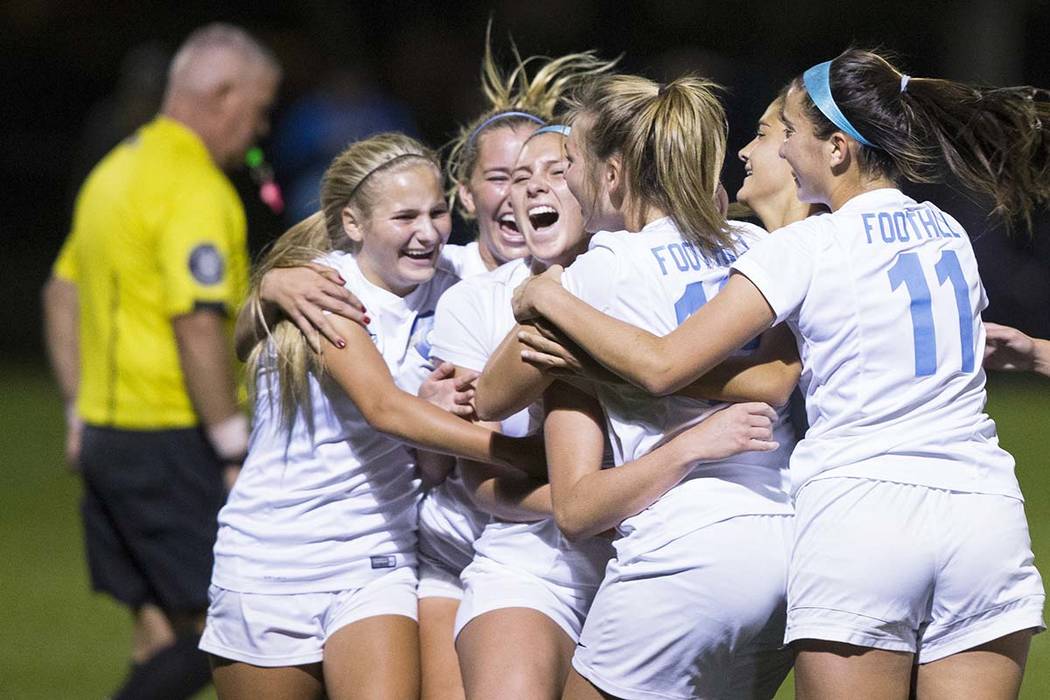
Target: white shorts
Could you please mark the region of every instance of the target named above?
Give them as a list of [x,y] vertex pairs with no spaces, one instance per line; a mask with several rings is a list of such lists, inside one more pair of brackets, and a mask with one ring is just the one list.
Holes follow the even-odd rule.
[[417,591],[418,598],[440,597],[461,600],[464,593],[464,588],[458,571],[452,571],[448,564],[433,560],[421,553],[418,558],[419,570],[419,579]]
[[819,639],[867,647],[916,653],[919,664],[934,661],[1022,629],[1043,628],[1044,593],[1040,573],[1036,570],[1022,502],[1006,496],[955,492],[922,486],[844,477],[813,480],[798,492],[796,504],[796,535],[788,586],[789,607],[786,640]]
[[505,608],[526,608],[535,610],[545,615],[558,625],[574,642],[579,639],[580,632],[595,594],[595,588],[587,587],[583,588],[564,585],[545,580],[531,573],[479,556],[460,574],[464,587],[464,595],[459,607],[455,622],[455,633],[456,637],[470,621],[486,613]]
[[325,641],[340,628],[366,618],[383,615],[398,615],[417,620],[416,576],[414,567],[396,568],[362,587],[335,592],[288,594],[265,594],[241,593],[211,586],[209,590],[210,601],[205,628],[198,648],[220,657],[266,667],[293,666],[321,662]]
[[614,559],[597,594],[573,658],[574,669],[604,692],[629,700],[665,698],[771,699],[793,665],[790,651],[783,646],[787,563],[792,534],[791,515],[748,515],[721,521],[684,535],[655,550],[623,560]]
[[474,543],[490,517],[474,508],[458,476],[451,477],[433,489],[421,501],[418,524],[419,583],[418,598],[442,597],[460,600],[463,596],[463,587],[459,574],[474,558]]

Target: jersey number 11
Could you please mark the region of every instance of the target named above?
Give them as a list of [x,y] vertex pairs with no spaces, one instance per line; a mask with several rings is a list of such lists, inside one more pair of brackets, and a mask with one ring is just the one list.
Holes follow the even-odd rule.
[[[931,294],[917,253],[903,253],[887,272],[892,292],[904,283],[911,298],[910,309],[914,340],[915,360],[915,377],[935,374],[937,362],[935,329],[931,303]],[[969,302],[968,289],[956,252],[945,249],[934,268],[939,286],[950,280],[953,289],[958,313],[962,360],[962,372],[969,373],[974,370],[975,355],[973,331],[973,315]]]

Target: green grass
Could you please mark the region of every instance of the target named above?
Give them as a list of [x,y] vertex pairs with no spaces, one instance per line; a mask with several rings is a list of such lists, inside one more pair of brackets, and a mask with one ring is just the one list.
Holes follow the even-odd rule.
[[[63,428],[61,407],[47,373],[38,366],[3,366],[3,391],[0,395],[0,495],[0,562],[0,594],[3,606],[0,622],[4,642],[0,649],[0,698],[100,698],[115,688],[125,672],[130,644],[130,619],[123,608],[89,590],[78,512],[80,486],[76,477],[66,472],[63,461]],[[1001,443],[1016,456],[1037,560],[1045,578],[1050,558],[1050,476],[1043,457],[1050,449],[1050,382],[1027,377],[997,375],[989,383],[989,411],[998,422]],[[1050,698],[1050,633],[1035,638],[1022,693],[1022,698]],[[777,697],[792,698],[788,684]],[[215,697],[205,692],[200,698]]]

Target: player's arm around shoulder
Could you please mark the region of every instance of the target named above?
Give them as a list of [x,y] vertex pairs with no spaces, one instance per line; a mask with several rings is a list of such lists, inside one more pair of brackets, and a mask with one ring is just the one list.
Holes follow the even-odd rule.
[[395,383],[383,359],[364,328],[348,319],[332,316],[333,326],[345,341],[345,347],[339,347],[324,338],[322,345],[326,369],[374,429],[416,446],[479,461],[498,463],[530,469],[545,468],[542,450],[531,449],[527,442],[509,438],[466,421],[400,389]]

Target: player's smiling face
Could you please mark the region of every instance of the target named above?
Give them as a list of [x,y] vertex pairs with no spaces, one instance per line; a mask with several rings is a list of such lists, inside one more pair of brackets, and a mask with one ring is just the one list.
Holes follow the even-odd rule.
[[451,218],[441,185],[440,174],[432,163],[419,161],[393,171],[372,175],[363,194],[369,198],[367,212],[353,206],[345,208],[343,213],[344,229],[357,246],[355,257],[365,277],[374,284],[402,297],[433,276],[438,258],[451,230]]
[[814,132],[814,125],[804,112],[802,103],[803,93],[793,87],[788,93],[780,115],[785,131],[785,137],[780,147],[779,154],[788,164],[797,187],[797,197],[801,202],[827,204],[828,197],[825,182],[830,174],[830,166],[825,155],[829,147],[828,142],[817,137]]
[[522,149],[512,175],[511,201],[516,221],[525,238],[531,257],[546,265],[558,264],[567,265],[585,248],[588,236],[584,233],[583,220],[579,204],[568,188],[565,175],[567,162],[564,153],[565,136],[555,133],[546,133],[529,140]]
[[779,115],[782,102],[775,99],[767,108],[761,117],[754,138],[737,154],[744,164],[745,176],[743,183],[736,196],[737,200],[754,208],[764,202],[781,201],[777,198],[785,194],[793,197],[795,193],[795,186],[790,167],[785,159],[780,157],[779,152],[785,136],[785,129]]
[[478,240],[482,256],[488,264],[497,266],[511,260],[523,257],[528,253],[523,235],[518,229],[509,200],[511,173],[522,146],[530,134],[538,127],[535,123],[491,127],[477,137],[478,158],[466,187],[460,187],[460,196],[467,210],[474,214],[478,228]]

